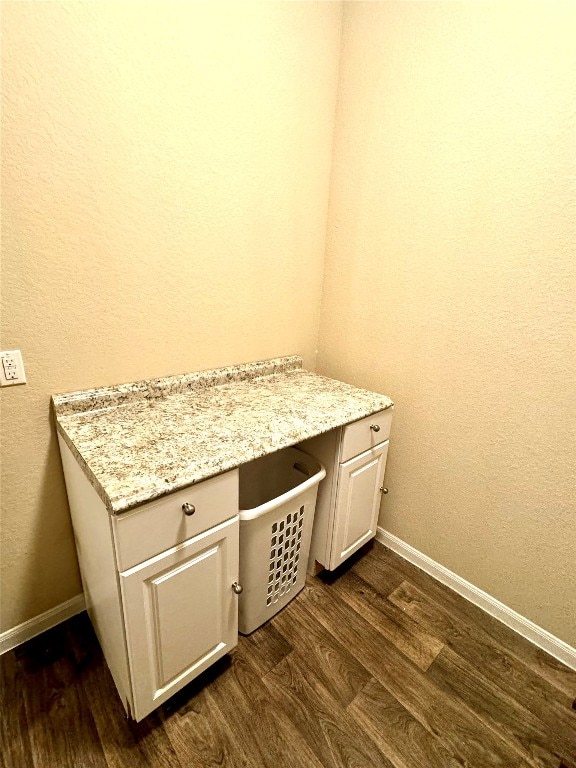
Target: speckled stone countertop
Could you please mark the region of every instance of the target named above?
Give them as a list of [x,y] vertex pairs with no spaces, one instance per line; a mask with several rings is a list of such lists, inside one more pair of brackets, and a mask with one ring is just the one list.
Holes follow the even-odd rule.
[[388,397],[305,371],[300,357],[293,356],[208,371],[54,396],[52,400],[58,430],[109,510],[115,514],[236,467],[251,460],[392,406]]

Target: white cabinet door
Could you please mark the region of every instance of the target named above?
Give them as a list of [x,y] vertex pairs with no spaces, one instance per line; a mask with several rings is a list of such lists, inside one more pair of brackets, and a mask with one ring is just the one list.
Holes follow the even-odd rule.
[[138,721],[234,647],[237,642],[238,599],[231,586],[238,578],[238,547],[239,523],[236,517],[120,574],[131,677],[134,696],[134,717]]
[[383,482],[388,447],[389,443],[386,441],[340,465],[335,510],[335,515],[329,569],[333,570],[375,535],[376,531],[381,495],[380,489]]

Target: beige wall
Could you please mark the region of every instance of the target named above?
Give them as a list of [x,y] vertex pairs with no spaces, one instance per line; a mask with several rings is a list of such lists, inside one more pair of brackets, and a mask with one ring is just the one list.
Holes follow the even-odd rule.
[[52,393],[294,353],[302,354],[308,367],[315,363],[342,6],[335,3],[157,3],[3,2],[3,171],[2,349],[21,348],[29,384],[1,391],[4,454],[2,484],[1,632],[78,594],[80,587],[57,446],[49,422],[49,397]]
[[[336,3],[164,3],[3,2],[3,167],[2,348],[22,348],[30,384],[2,391],[2,631],[75,595],[80,589],[58,454],[47,411],[50,393],[297,352],[314,368],[337,79],[341,5]],[[381,525],[560,637],[576,646],[575,576],[574,397],[574,192],[567,179],[574,169],[572,13],[559,3],[359,3],[346,4],[319,358],[321,372],[391,394],[397,403],[387,482],[391,489],[382,510]]]
[[320,372],[390,394],[397,403],[386,484],[391,488],[380,513],[383,527],[576,647],[576,490],[575,481],[576,325],[575,188],[575,5],[571,3],[387,3],[346,4],[318,366]]

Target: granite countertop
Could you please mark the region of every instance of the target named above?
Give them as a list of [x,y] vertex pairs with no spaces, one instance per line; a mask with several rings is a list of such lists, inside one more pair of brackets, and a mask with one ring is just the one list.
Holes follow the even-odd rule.
[[55,396],[52,400],[58,430],[111,513],[116,514],[228,470],[254,459],[392,406],[388,397],[305,371],[298,355],[254,363]]

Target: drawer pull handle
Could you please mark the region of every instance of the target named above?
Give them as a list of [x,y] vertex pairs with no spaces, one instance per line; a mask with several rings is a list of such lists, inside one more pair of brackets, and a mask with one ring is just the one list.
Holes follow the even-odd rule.
[[370,424],[370,429],[376,433],[380,431],[380,426],[377,424],[372,424],[371,426]]
[[235,594],[240,595],[243,591],[243,587],[237,582],[232,583],[232,588]]
[[388,494],[388,488],[382,486],[381,488],[380,486],[380,491],[384,494]]
[[185,515],[190,516],[194,514],[196,510],[194,505],[188,503],[184,503],[182,506],[182,511],[183,511]]

